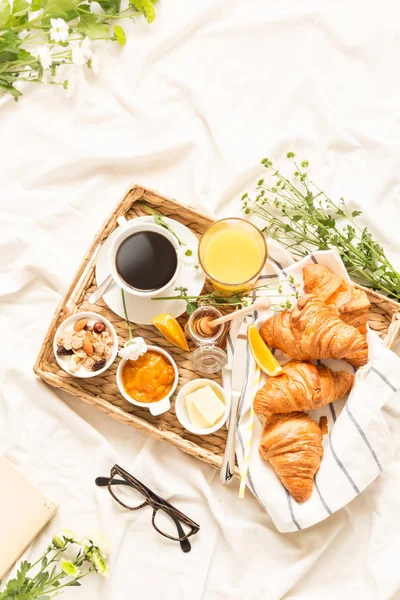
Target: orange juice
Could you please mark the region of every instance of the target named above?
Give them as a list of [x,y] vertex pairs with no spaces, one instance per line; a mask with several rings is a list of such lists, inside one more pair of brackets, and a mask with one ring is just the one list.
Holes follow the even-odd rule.
[[233,218],[218,221],[207,230],[202,239],[199,246],[199,256],[202,267],[216,289],[228,292],[233,292],[250,287],[255,281],[264,266],[267,254],[264,236],[254,225],[240,219]]

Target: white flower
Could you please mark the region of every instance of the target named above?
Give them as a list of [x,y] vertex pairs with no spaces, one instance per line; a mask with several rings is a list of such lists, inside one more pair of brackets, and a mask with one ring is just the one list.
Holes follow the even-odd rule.
[[18,37],[22,40],[23,40],[28,36],[30,32],[28,30],[24,29],[25,30],[20,31],[18,35]]
[[95,546],[90,548],[85,548],[86,558],[91,562],[95,569],[97,573],[99,573],[105,577],[108,577],[109,573],[108,571],[108,567],[101,554],[99,550]]
[[83,547],[86,543],[86,539],[84,537],[80,536],[79,536],[72,531],[68,529],[62,529],[61,533],[64,539],[65,539],[72,543],[79,545]]
[[63,558],[61,558],[60,562],[60,566],[63,572],[67,575],[72,577],[76,577],[79,576],[81,571],[78,568],[74,563]]
[[101,68],[101,61],[98,54],[93,54],[93,56],[90,60],[90,64],[89,65],[95,76],[98,76],[100,72]]
[[36,11],[30,12],[28,14],[28,21],[31,21],[42,15],[44,13],[44,9],[41,9]]
[[104,15],[105,13],[105,12],[101,6],[97,1],[94,1],[90,3],[90,12],[94,14],[100,15]]
[[30,52],[35,56],[38,57],[40,62],[42,66],[45,70],[50,68],[52,64],[52,59],[50,51],[48,47],[46,46],[40,46],[33,51]]
[[50,35],[50,39],[56,42],[65,42],[68,37],[69,27],[67,23],[62,19],[60,18],[50,19],[51,27],[49,34]]
[[86,64],[88,60],[92,58],[93,54],[90,48],[90,40],[86,36],[80,45],[75,44],[70,46],[72,51],[72,62],[76,65],[82,65]]
[[100,553],[103,558],[107,558],[109,551],[109,542],[100,533],[96,532],[94,534],[89,536],[89,539],[91,543],[95,546]]
[[140,356],[146,353],[147,349],[147,345],[142,337],[137,337],[130,341],[126,342],[124,347],[119,352],[119,356],[124,359],[129,360],[133,360],[133,361],[137,360]]

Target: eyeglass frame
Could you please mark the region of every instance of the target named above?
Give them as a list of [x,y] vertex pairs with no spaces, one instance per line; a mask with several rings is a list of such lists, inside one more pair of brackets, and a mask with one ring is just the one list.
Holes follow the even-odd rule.
[[[96,485],[104,486],[106,478],[108,490],[112,497],[122,506],[126,509],[132,511],[138,510],[148,505],[153,508],[152,523],[154,529],[161,535],[174,541],[179,541],[183,551],[188,552],[190,549],[189,537],[196,534],[200,530],[200,526],[195,522],[168,502],[151,490],[144,484],[118,465],[116,464],[111,468],[109,478],[97,477],[95,481]],[[115,475],[119,475],[123,479],[115,481],[114,485],[122,484],[129,485],[135,489],[145,497],[145,501],[137,507],[131,507],[126,505],[117,497],[112,489],[113,481]],[[155,523],[156,514],[158,510],[162,510],[167,513],[176,524],[180,537],[173,537],[160,530]],[[180,521],[192,529],[187,535],[184,532],[180,523]],[[187,545],[184,544],[187,540]]]

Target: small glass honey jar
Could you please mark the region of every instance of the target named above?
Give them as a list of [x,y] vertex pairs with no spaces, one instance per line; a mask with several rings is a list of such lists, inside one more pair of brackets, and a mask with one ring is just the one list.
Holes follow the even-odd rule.
[[193,353],[191,358],[194,367],[196,371],[208,374],[219,372],[225,365],[227,361],[227,355],[225,351],[217,345],[223,341],[226,331],[226,325],[222,324],[214,328],[209,325],[210,322],[222,316],[221,312],[212,306],[205,305],[200,307],[191,314],[185,330],[198,348]]

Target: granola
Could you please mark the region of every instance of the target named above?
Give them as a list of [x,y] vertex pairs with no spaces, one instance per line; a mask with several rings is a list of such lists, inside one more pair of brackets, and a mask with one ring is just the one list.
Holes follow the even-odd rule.
[[106,325],[100,321],[80,319],[73,325],[60,333],[57,339],[57,355],[66,359],[69,370],[74,373],[81,369],[88,371],[96,371],[102,369],[106,364],[112,354],[114,341],[112,336]]

